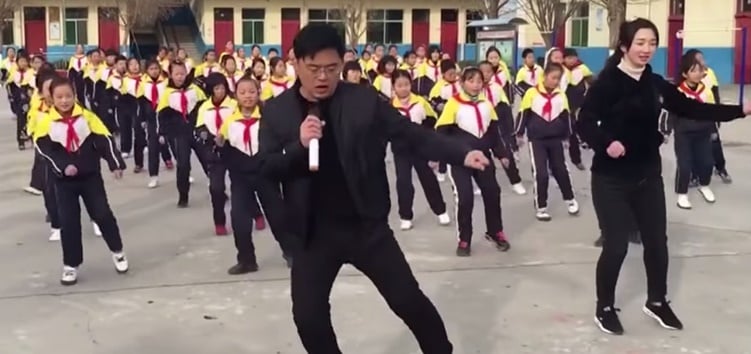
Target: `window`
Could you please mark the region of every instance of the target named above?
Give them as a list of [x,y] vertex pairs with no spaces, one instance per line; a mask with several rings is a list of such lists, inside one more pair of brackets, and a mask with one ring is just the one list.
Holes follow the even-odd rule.
[[739,8],[740,12],[746,13],[747,12],[751,12],[751,0],[738,0],[740,1]]
[[412,21],[413,23],[417,22],[420,23],[429,23],[430,21],[430,10],[428,9],[413,9],[412,12]]
[[234,13],[234,9],[232,8],[214,8],[214,21],[233,21]]
[[367,23],[366,40],[370,43],[380,43],[384,44],[403,43],[403,10],[367,10]]
[[242,9],[242,39],[244,44],[264,44],[264,31],[265,9]]
[[441,22],[454,22],[454,23],[458,22],[458,10],[454,9],[442,9],[441,12]]
[[64,44],[68,45],[87,44],[87,30],[88,8],[64,8]]
[[298,8],[283,8],[282,7],[281,12],[282,21],[300,21],[300,9]]
[[477,31],[481,28],[475,27],[468,27],[471,22],[484,19],[484,13],[480,10],[467,10],[466,17],[467,23],[466,30],[466,39],[465,43],[476,43]]
[[0,39],[1,40],[0,44],[14,44],[13,18],[14,14],[10,13],[8,17],[2,20],[1,27],[2,25],[2,31]]
[[589,14],[589,8],[588,4],[584,4],[575,12],[571,18],[571,46],[576,47],[588,47],[588,36]]
[[[683,16],[685,12],[685,0],[670,0],[670,15],[673,16]],[[742,0],[748,6],[749,0]]]
[[337,28],[342,39],[346,39],[345,31],[344,22],[342,18],[340,10],[334,9],[310,9],[308,16],[308,23],[324,23],[329,24]]

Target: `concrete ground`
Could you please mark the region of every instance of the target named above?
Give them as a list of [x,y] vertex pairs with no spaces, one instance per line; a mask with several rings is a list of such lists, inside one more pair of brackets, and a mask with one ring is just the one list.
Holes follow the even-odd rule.
[[[506,177],[499,175],[503,191],[504,220],[513,246],[509,253],[500,253],[480,238],[475,241],[472,258],[454,257],[455,238],[453,227],[438,227],[419,190],[416,199],[416,229],[396,234],[425,292],[436,304],[446,322],[456,353],[601,353],[605,354],[704,353],[751,353],[751,288],[748,283],[751,260],[751,220],[748,216],[751,187],[751,166],[745,164],[751,151],[751,120],[726,124],[722,131],[730,170],[736,180],[733,185],[713,184],[718,203],[706,205],[695,191],[691,196],[696,208],[691,212],[677,209],[672,193],[673,155],[670,145],[663,148],[671,250],[670,299],[687,328],[679,333],[663,330],[641,312],[646,286],[640,246],[634,246],[625,263],[619,283],[618,304],[627,334],[621,337],[605,336],[593,325],[595,265],[599,252],[592,244],[598,233],[590,199],[587,172],[571,171],[582,210],[580,217],[568,217],[554,183],[551,188],[552,223],[541,223],[534,220],[531,196],[511,195]],[[105,176],[110,202],[119,221],[132,268],[127,275],[116,275],[103,242],[85,226],[84,245],[87,256],[76,287],[60,286],[61,254],[59,243],[48,242],[42,199],[20,191],[28,182],[33,151],[16,151],[13,124],[2,99],[0,147],[0,224],[5,229],[0,238],[0,266],[3,274],[0,286],[0,353],[122,354],[219,353],[288,354],[303,353],[291,319],[288,273],[269,231],[260,232],[256,239],[261,270],[256,274],[232,277],[224,271],[234,263],[234,246],[231,237],[214,237],[205,178],[196,170],[191,209],[177,210],[173,172],[163,171],[161,188],[146,190],[147,176],[128,173],[121,182]],[[392,314],[370,282],[351,268],[344,268],[334,287],[331,300],[333,321],[344,353],[371,354],[419,353],[416,342],[401,321]],[[527,188],[531,190],[529,164],[525,157],[521,167]],[[481,231],[481,212],[475,212],[475,223]],[[450,197],[449,186],[444,185],[444,196]],[[391,224],[398,227],[396,215]]]

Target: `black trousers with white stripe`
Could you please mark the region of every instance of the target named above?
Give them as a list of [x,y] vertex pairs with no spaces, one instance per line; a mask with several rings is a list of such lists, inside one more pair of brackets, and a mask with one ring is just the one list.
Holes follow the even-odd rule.
[[432,170],[428,165],[428,161],[417,158],[412,154],[408,153],[400,153],[398,152],[394,154],[394,162],[396,177],[396,185],[399,209],[398,211],[399,215],[402,220],[413,220],[413,206],[415,190],[412,180],[412,171],[413,167],[423,188],[428,204],[431,209],[436,215],[440,215],[446,212],[446,206],[441,193],[440,187],[435,175]]
[[457,204],[457,213],[456,217],[458,229],[459,240],[463,242],[471,243],[473,229],[472,226],[472,215],[475,197],[472,182],[473,179],[481,191],[484,208],[486,228],[487,233],[493,235],[503,230],[500,189],[495,174],[496,169],[492,161],[490,154],[487,154],[491,164],[483,170],[475,170],[467,168],[463,166],[450,166],[450,177],[452,181]]
[[59,215],[61,223],[61,240],[63,252],[63,262],[65,266],[78,267],[83,261],[83,251],[81,229],[81,211],[79,199],[83,201],[84,206],[94,222],[101,228],[103,238],[111,252],[120,252],[123,248],[119,227],[108,201],[102,175],[98,173],[88,175],[65,178],[60,178],[55,181],[55,191]]
[[564,200],[570,200],[574,199],[573,188],[566,164],[563,142],[559,139],[547,139],[543,140],[531,140],[529,143],[529,148],[533,177],[535,180],[534,188],[535,202],[535,207],[539,209],[547,207],[549,178],[549,172],[553,175],[561,191]]

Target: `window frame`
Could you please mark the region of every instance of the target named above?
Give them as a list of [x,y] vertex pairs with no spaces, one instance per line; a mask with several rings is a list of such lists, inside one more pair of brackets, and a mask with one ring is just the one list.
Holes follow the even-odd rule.
[[[346,35],[345,23],[340,14],[338,9],[312,8],[308,8],[308,23],[320,23],[329,24],[337,28],[340,34],[345,41],[347,40]],[[314,12],[320,12],[323,11],[324,17],[320,18],[313,19],[311,15]]]
[[[85,7],[65,7],[63,10],[63,45],[69,45],[88,44],[88,31],[89,9]],[[71,11],[84,11],[85,16],[81,17],[69,17],[74,14],[68,14]],[[71,34],[68,27],[70,23],[74,26],[74,32]]]
[[571,16],[570,21],[571,28],[570,33],[570,46],[575,47],[588,47],[589,43],[589,31],[590,13],[589,4],[584,4]]
[[466,31],[465,39],[465,43],[477,43],[477,37],[478,27],[469,27],[469,24],[472,22],[485,19],[484,11],[477,9],[475,10],[467,9],[465,14],[466,22],[465,27]]
[[[266,9],[262,8],[241,8],[241,22],[242,44],[265,44],[265,25]],[[249,30],[251,31],[251,38],[246,38],[246,26],[250,26]],[[253,17],[250,13],[252,11],[258,11],[260,12],[253,15],[261,15]],[[248,11],[248,16],[246,16],[246,11]],[[260,32],[258,27],[255,26],[260,26]]]
[[[677,16],[681,17],[685,15],[685,0],[670,0],[669,3],[669,16]],[[749,10],[751,10],[751,4],[749,4]],[[744,0],[739,0],[742,1]]]
[[14,44],[15,40],[14,35],[15,35],[14,30],[14,20],[15,14],[11,13],[9,17],[4,19],[0,19],[3,23],[3,27],[0,33],[0,40],[2,45],[7,45]]
[[[377,43],[386,45],[404,43],[404,9],[368,9],[366,16],[366,28],[365,35],[367,43]],[[376,38],[371,38],[374,32],[381,32]],[[391,26],[399,26],[394,28],[388,28]],[[398,37],[398,41],[391,41]]]

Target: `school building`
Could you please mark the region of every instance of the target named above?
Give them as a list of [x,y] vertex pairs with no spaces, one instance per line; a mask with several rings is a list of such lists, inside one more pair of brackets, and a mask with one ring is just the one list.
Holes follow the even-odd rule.
[[[238,46],[260,45],[264,52],[271,48],[286,51],[300,27],[309,22],[323,22],[339,26],[343,36],[345,31],[340,9],[341,0],[191,0],[189,6],[174,9],[172,16],[151,26],[135,29],[133,37],[128,35],[118,21],[118,12],[127,10],[101,6],[96,0],[67,0],[61,5],[51,5],[45,0],[27,0],[1,32],[3,42],[24,46],[33,52],[45,52],[50,60],[65,59],[71,55],[76,44],[145,52],[145,46],[165,45],[186,48],[193,57],[212,47],[222,48],[230,40]],[[683,49],[696,48],[702,50],[721,83],[739,82],[742,73],[747,84],[751,79],[751,41],[742,28],[751,28],[751,0],[712,0],[711,6],[704,0],[641,0],[628,5],[627,18],[645,17],[655,22],[660,32],[660,45],[652,64],[655,71],[672,77]],[[485,54],[478,52],[476,41],[478,28],[466,25],[483,17],[476,9],[465,7],[472,3],[447,0],[383,0],[371,3],[366,0],[353,0],[351,7],[368,6],[363,30],[358,42],[396,44],[402,52],[416,44],[436,44],[460,60],[476,60]],[[601,68],[608,54],[608,28],[606,10],[591,4],[580,10],[560,29],[555,31],[556,45],[576,48],[582,60],[595,72]],[[527,18],[528,24],[518,26],[517,49],[532,47],[540,56],[545,50],[543,41],[534,25]],[[525,12],[518,9],[505,16],[509,19],[527,19]]]

